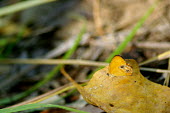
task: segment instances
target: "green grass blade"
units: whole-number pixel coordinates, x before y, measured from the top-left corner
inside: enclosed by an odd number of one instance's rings
[[[155,8],[155,4],[151,6],[145,14],[137,23],[126,38],[125,39],[117,48],[105,61],[105,62],[109,63],[114,56],[117,55],[121,54],[129,42],[132,40],[136,33],[142,26],[148,17],[151,15]]]
[[[8,6],[7,6],[0,8],[0,16],[8,15],[9,14],[19,11],[26,9],[31,7],[36,6],[50,2],[54,1],[56,0],[28,0],[26,1],[21,2]]]
[[[8,98],[1,99],[0,101],[0,105],[2,105],[10,103],[18,100],[25,97],[31,93],[36,90],[49,81],[57,74],[62,66],[63,65],[59,65],[57,66],[51,71],[46,75],[44,79],[36,84],[31,88],[24,92]],[[86,24],[84,24],[83,27],[77,37],[75,41],[73,46],[69,49],[63,57],[63,59],[68,59],[73,53],[77,48],[82,38],[82,37],[86,30]]]
[[[0,109],[0,113],[10,113],[22,111],[27,110],[39,108],[46,107],[55,107],[63,109],[74,112],[81,113],[89,113],[84,111],[74,109],[72,108],[67,107],[58,105],[51,104],[47,104],[37,103],[35,104],[29,104],[20,106],[12,107],[8,108]]]
[[[142,26],[148,17],[151,15],[155,8],[156,4],[155,4],[151,6],[144,15],[137,23],[133,28],[129,34],[130,35],[126,36],[125,40],[117,47],[115,51],[113,51],[105,61],[105,62],[109,63],[115,55],[117,55],[121,54],[129,42],[132,40],[136,33]],[[102,68],[101,66],[100,68],[98,68],[95,70],[87,77],[88,79],[92,77],[93,73]]]

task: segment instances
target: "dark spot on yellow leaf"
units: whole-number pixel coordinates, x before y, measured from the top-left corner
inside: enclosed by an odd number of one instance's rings
[[[109,76],[109,73],[107,73],[107,76]]]
[[[110,103],[109,104],[110,107],[114,107],[114,105]]]
[[[126,72],[129,72],[131,70],[126,70]]]
[[[121,66],[120,67],[120,68],[124,68],[124,65],[123,65]]]

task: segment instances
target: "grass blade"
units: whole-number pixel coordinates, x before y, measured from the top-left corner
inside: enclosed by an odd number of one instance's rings
[[[37,103],[35,104],[29,104],[20,106],[12,107],[8,108],[0,109],[0,113],[10,113],[22,111],[27,110],[38,108],[47,107],[55,107],[63,109],[74,112],[81,113],[87,113],[89,112],[82,111],[67,107],[58,105],[51,104],[47,104]]]
[[[155,8],[156,4],[153,4],[147,11],[144,15],[137,23],[126,38],[125,39],[116,49],[117,50],[113,51],[105,61],[105,62],[109,63],[115,55],[117,55],[121,54],[127,45],[133,38],[138,30],[139,29],[140,29],[148,17],[151,15]],[[88,79],[92,77],[93,73],[102,68],[101,66],[100,68],[98,68],[95,70],[87,77]]]
[[[10,103],[18,100],[25,97],[31,93],[36,90],[49,81],[57,74],[62,66],[63,65],[59,65],[57,66],[51,71],[46,75],[44,79],[36,84],[31,88],[24,92],[11,97],[8,97],[0,100],[0,105],[2,105]],[[84,24],[84,25],[77,37],[75,41],[73,47],[72,45],[72,49],[71,47],[63,57],[63,59],[68,59],[70,56],[71,58],[71,56],[78,46],[82,38],[82,37],[86,30],[86,24]]]
[[[155,4],[153,4],[148,10],[145,14],[137,23],[126,38],[125,39],[117,48],[106,60],[105,62],[109,63],[114,56],[117,55],[121,54],[127,45],[133,38],[137,32],[138,30],[139,29],[140,29],[148,17],[151,15],[155,8]]]
[[[21,2],[8,6],[7,6],[0,8],[0,16],[8,15],[9,14],[19,11],[26,9],[31,7],[36,6],[50,2],[54,1],[56,0],[26,0],[28,1]]]

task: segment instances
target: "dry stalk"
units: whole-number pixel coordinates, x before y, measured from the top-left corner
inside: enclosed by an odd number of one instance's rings
[[[100,0],[93,0],[93,15],[96,32],[96,34],[100,36],[101,35],[103,35],[104,31],[103,30],[103,26],[101,17],[100,6]]]

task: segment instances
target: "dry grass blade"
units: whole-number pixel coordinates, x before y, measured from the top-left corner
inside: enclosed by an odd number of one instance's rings
[[[93,66],[107,66],[109,63],[95,61],[85,60],[69,59],[68,60],[64,59],[0,59],[0,63],[3,64],[36,64],[34,65],[43,64],[50,65],[61,64],[74,65],[78,65]],[[162,73],[170,73],[170,71],[169,70],[157,69],[149,68],[141,67],[140,69],[144,71],[148,71]],[[140,63],[139,65],[141,65]]]
[[[93,0],[93,14],[94,22],[96,30],[97,35],[102,35],[103,33],[102,25],[102,21],[100,13],[100,0]]]
[[[140,70],[153,72],[162,73],[170,73],[170,70],[166,70],[160,69],[149,68],[141,67]]]
[[[170,42],[157,42],[151,41],[148,41],[144,42],[138,42],[134,44],[139,48],[153,49],[169,49],[170,47]],[[159,46],[158,47],[158,45],[159,45]]]
[[[66,85],[60,87],[46,93],[41,95],[29,100],[16,104],[12,106],[9,107],[14,107],[27,104],[31,104],[40,102],[49,98],[55,95],[61,94],[62,93],[70,89],[74,88],[74,86],[70,84],[66,84]]]
[[[162,60],[170,57],[170,51],[167,51],[157,56],[147,60],[139,64],[139,66],[141,66],[149,63],[157,60]]]
[[[164,85],[168,86],[169,84],[170,77],[170,73],[165,73],[166,75],[165,80],[163,85]],[[170,59],[169,57],[168,65],[168,69],[170,72]]]
[[[0,63],[3,64],[44,64],[48,65],[63,64],[69,64],[74,65],[72,64],[79,65],[94,66],[104,66],[108,65],[108,63],[100,62],[85,60],[78,60],[72,59],[68,60],[64,59],[0,59]]]

